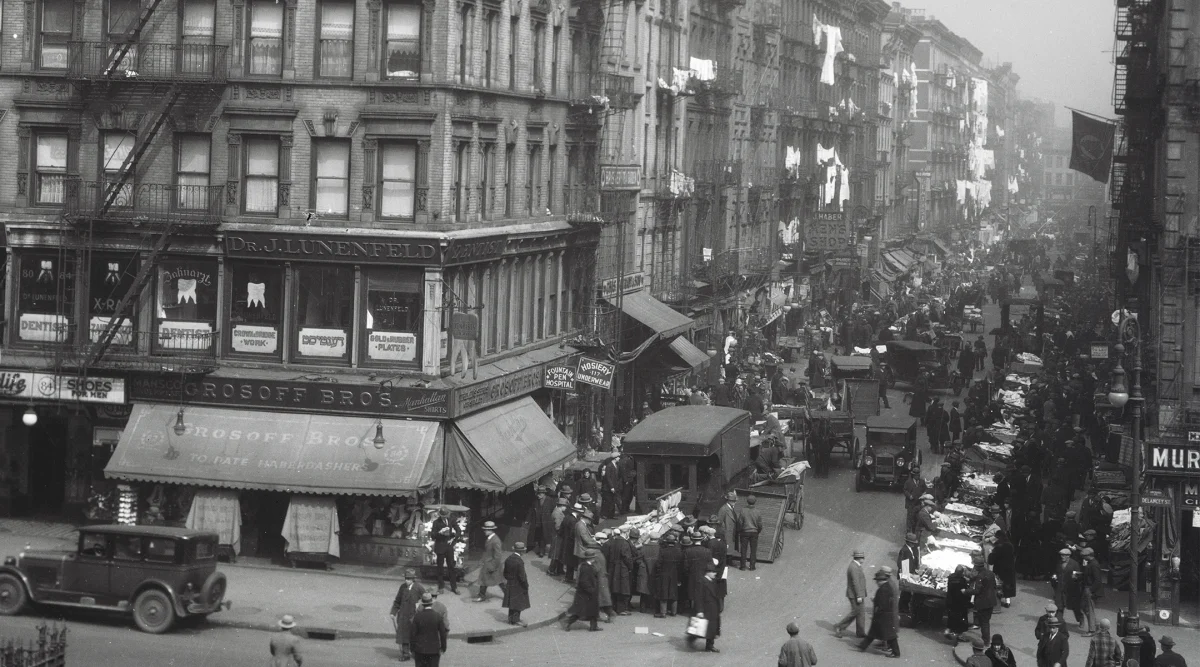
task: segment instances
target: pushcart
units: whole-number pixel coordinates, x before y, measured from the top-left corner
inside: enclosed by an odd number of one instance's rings
[[[845,452],[848,460],[853,462],[858,454],[859,442],[855,434],[853,416],[849,411],[833,410],[815,410],[810,412],[809,431],[805,440],[805,456],[812,464],[817,474],[825,477],[828,473],[830,460],[834,451],[839,449]]]

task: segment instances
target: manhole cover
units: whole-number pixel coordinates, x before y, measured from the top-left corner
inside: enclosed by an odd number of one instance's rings
[[[357,612],[364,611],[362,607],[354,605],[334,605],[332,608],[333,610],[341,612]]]

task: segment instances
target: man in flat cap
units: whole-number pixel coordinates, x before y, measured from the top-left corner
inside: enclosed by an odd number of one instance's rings
[[[1081,626],[1085,635],[1093,633],[1097,630],[1096,619],[1095,602],[1104,595],[1103,573],[1095,558],[1094,550],[1088,546],[1079,551],[1083,560],[1081,582],[1082,586],[1081,595],[1081,610],[1083,617],[1083,622]]]

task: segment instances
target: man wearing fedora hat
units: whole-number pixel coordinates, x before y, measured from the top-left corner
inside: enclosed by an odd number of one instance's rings
[[[716,524],[728,548],[734,551],[738,551],[736,492],[728,491],[725,496],[725,501],[716,515]]]
[[[476,602],[486,602],[489,598],[487,590],[488,586],[499,585],[504,581],[503,572],[503,550],[500,538],[496,535],[497,526],[493,521],[489,520],[484,522],[482,527],[485,537],[478,581],[479,593]]]
[[[972,655],[968,657],[964,663],[965,667],[993,667],[993,661],[988,657],[984,653],[987,648],[987,644],[982,637],[972,637]]]
[[[444,505],[438,509],[438,516],[430,527],[433,538],[433,550],[438,577],[438,591],[444,590],[446,578],[449,579],[451,592],[457,593],[457,574],[455,566],[454,545],[461,537],[456,522],[450,517],[450,511]]]
[[[549,556],[551,560],[547,570],[548,575],[557,575],[563,571],[561,526],[568,510],[569,504],[566,498],[558,498],[555,502],[555,506],[551,513],[550,538]]]
[[[582,506],[566,507],[558,531],[559,542],[558,547],[559,561],[565,575],[564,581],[570,583],[574,581],[578,560],[574,549],[576,525],[582,510]]]
[[[845,594],[849,601],[851,607],[850,612],[835,624],[835,635],[839,638],[852,621],[856,626],[856,636],[864,638],[866,629],[866,614],[865,599],[867,595],[867,590],[862,563],[866,555],[860,550],[855,550],[850,564],[847,569],[847,583]]]
[[[520,554],[525,551],[526,545],[522,542],[516,542],[513,546],[514,552],[508,556],[503,565],[504,591],[502,606],[508,610],[508,624],[526,627],[520,618],[522,611],[530,608],[529,585],[524,561]]]
[[[1159,642],[1163,651],[1155,658],[1154,667],[1187,667],[1187,663],[1183,657],[1174,651],[1175,642],[1171,636],[1163,635]]]
[[[896,560],[897,574],[916,573],[920,568],[920,551],[916,535],[910,531],[905,537],[905,544],[900,548]],[[900,611],[908,612],[912,596],[911,591],[905,590],[900,593],[898,602]]]
[[[423,586],[416,581],[416,571],[410,568],[405,571],[404,580],[400,586],[393,602],[390,613],[393,620],[396,632],[396,641],[401,650],[401,660],[406,662],[411,656],[411,621],[417,610],[417,604],[425,592]]]
[[[1066,667],[1066,661],[1069,655],[1069,647],[1068,636],[1062,632],[1062,622],[1056,617],[1052,617],[1047,620],[1046,632],[1039,641],[1036,653],[1037,667]]]
[[[555,500],[549,496],[547,488],[539,485],[536,489],[536,500],[530,511],[527,521],[529,525],[530,535],[529,543],[531,548],[539,557],[543,557],[552,538],[553,530],[551,515],[555,507]]]
[[[412,650],[416,667],[438,667],[441,655],[447,650],[447,643],[449,631],[448,625],[445,620],[434,608],[434,603],[431,594],[425,592],[420,601],[420,607],[411,622]]]
[[[584,551],[578,573],[578,580],[576,585],[572,604],[568,610],[564,629],[569,632],[572,624],[581,618],[589,622],[589,631],[600,631],[598,620],[600,610],[598,573],[594,565],[594,560],[599,553],[596,548],[589,548]]]
[[[888,646],[884,653],[889,657],[900,657],[900,651],[897,632],[898,625],[895,610],[895,599],[890,568],[883,567],[875,573],[874,579],[878,587],[873,600],[873,614],[867,635],[859,645],[859,651],[865,651],[875,640],[882,640]]]
[[[303,658],[300,650],[299,639],[290,632],[297,626],[291,614],[285,614],[279,620],[277,626],[281,632],[271,637],[269,644],[271,658],[271,667],[301,667],[303,663]]]
[[[583,508],[574,524],[574,532],[572,538],[572,545],[573,553],[576,559],[582,559],[586,550],[590,548],[599,549],[599,543],[594,539],[592,525],[595,513]],[[568,568],[568,575],[572,574],[575,568]],[[577,503],[576,507],[581,507]]]

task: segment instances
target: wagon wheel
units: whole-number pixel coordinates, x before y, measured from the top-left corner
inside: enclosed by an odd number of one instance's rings
[[[850,448],[850,460],[852,464],[857,460],[858,452],[859,454],[860,443],[858,438],[854,437],[853,441]]]

